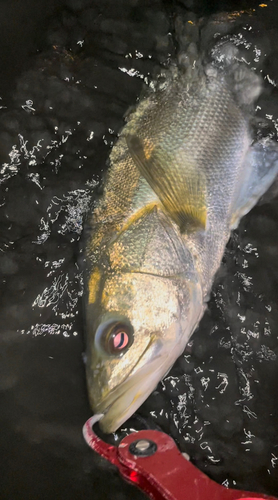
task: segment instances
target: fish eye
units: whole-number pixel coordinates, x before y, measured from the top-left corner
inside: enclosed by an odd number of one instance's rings
[[[116,354],[122,355],[130,347],[133,342],[133,328],[129,322],[121,321],[111,321],[103,323],[99,326],[96,332],[96,342],[106,353],[115,355]]]
[[[130,344],[130,340],[131,334],[130,330],[127,325],[122,324],[118,324],[113,328],[112,328],[108,335],[107,342],[109,352],[114,353],[119,353],[125,351],[126,349]]]

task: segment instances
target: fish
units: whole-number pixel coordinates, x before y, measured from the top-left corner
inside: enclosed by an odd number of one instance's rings
[[[165,376],[182,353],[206,310],[213,282],[231,233],[273,183],[278,173],[278,146],[274,137],[254,132],[253,121],[255,104],[263,89],[262,78],[240,57],[239,48],[226,38],[210,49],[210,58],[201,53],[195,41],[190,41],[184,54],[178,61],[163,69],[147,89],[134,110],[129,114],[109,157],[110,166],[104,183],[103,194],[96,203],[89,221],[89,234],[86,244],[85,314],[86,318],[86,377],[90,404],[95,414],[101,414],[100,427],[105,434],[115,432],[141,405]]]

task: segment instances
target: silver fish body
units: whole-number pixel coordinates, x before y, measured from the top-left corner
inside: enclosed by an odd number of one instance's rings
[[[249,124],[252,107],[261,90],[260,78],[234,58],[229,57],[225,67],[206,65],[199,59],[192,62],[186,69],[174,67],[166,73],[166,79],[153,87],[131,115],[110,155],[110,165],[103,196],[94,210],[91,227],[91,236],[87,245],[87,259],[89,270],[86,305],[87,341],[87,379],[90,402],[95,413],[105,413],[100,423],[105,432],[113,432],[133,413],[154,389],[182,352],[204,312],[215,273],[219,267],[231,231],[273,182],[278,170],[277,144],[268,139],[256,143],[251,136]]]

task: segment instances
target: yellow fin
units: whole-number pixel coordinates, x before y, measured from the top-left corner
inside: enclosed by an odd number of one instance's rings
[[[191,232],[206,228],[207,213],[206,204],[206,180],[205,175],[196,168],[192,161],[190,163],[182,165],[174,160],[173,154],[166,153],[168,152],[160,146],[156,148],[151,146],[150,141],[143,142],[140,138],[133,135],[127,135],[126,140],[130,154],[141,174],[147,181],[153,190],[159,198],[165,209],[173,220],[177,223],[180,228],[181,232]]]
[[[96,302],[97,295],[99,288],[101,278],[101,274],[100,271],[97,266],[93,271],[89,279],[88,285],[89,291],[89,298],[88,302],[91,304],[95,302]]]

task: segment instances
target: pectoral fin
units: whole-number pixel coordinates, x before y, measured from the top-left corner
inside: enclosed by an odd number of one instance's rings
[[[239,189],[235,198],[232,216],[230,226],[231,229],[235,229],[238,225],[241,218],[251,210],[256,204],[261,196],[267,191],[274,181],[278,174],[278,143],[275,141],[268,138],[256,143],[250,147],[245,159],[245,166],[242,177],[239,184]]]
[[[128,135],[126,140],[131,156],[142,176],[146,179],[150,186],[159,198],[163,206],[172,219],[177,223],[180,228],[181,232],[191,232],[206,228],[207,213],[206,206],[206,183],[205,176],[196,169],[192,162],[181,166],[165,149],[160,146],[154,148],[150,142],[144,141],[133,135]]]

